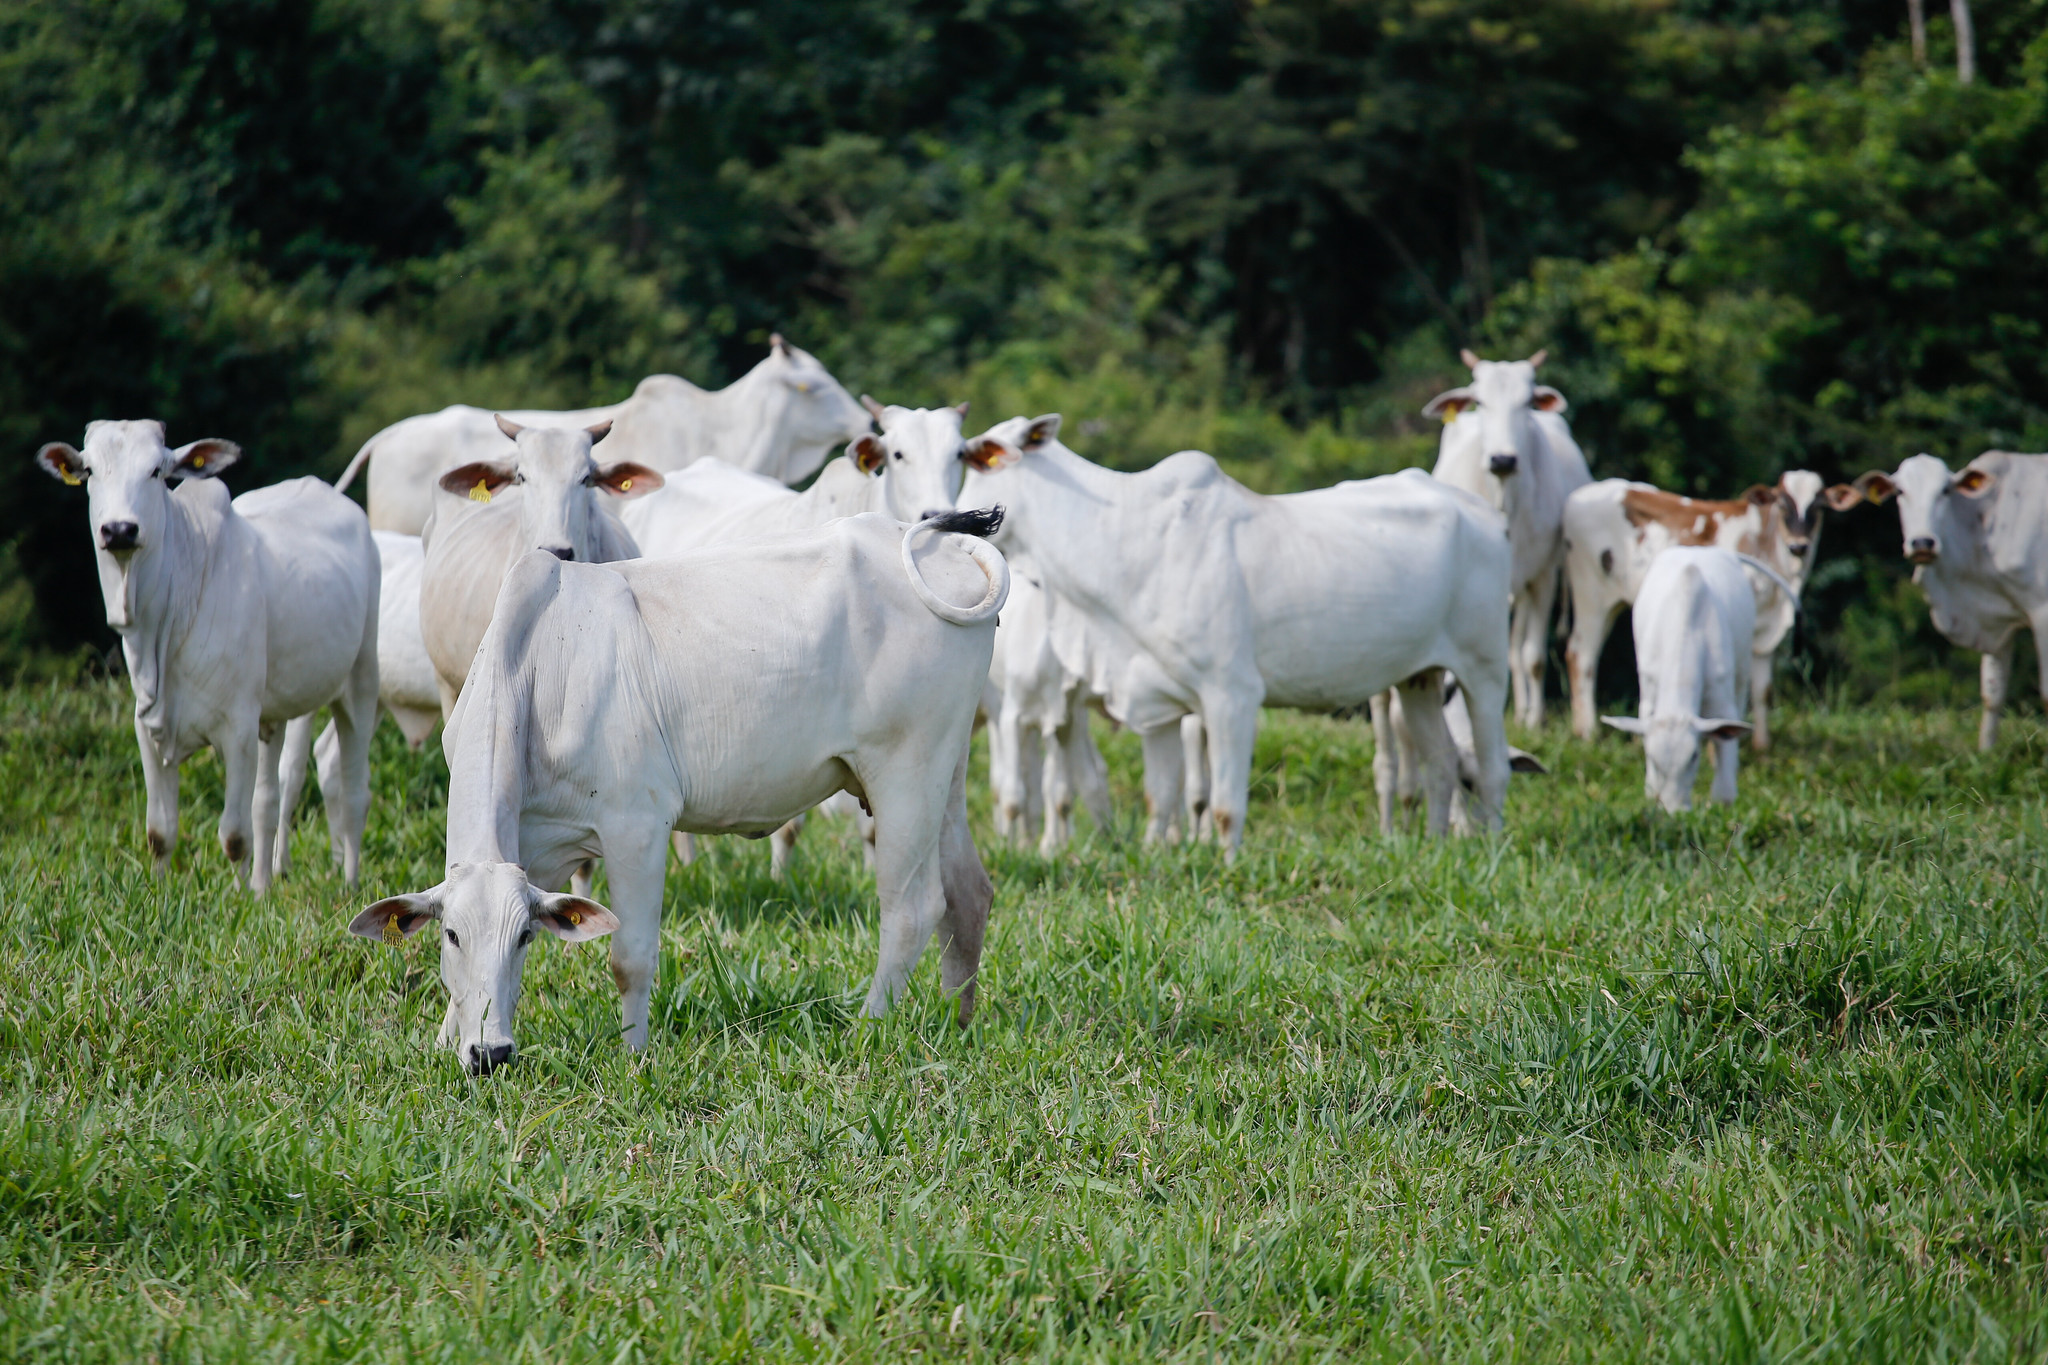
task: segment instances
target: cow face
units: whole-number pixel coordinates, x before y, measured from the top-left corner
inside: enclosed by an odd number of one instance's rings
[[[516,1056],[513,1028],[526,952],[539,934],[546,933],[572,943],[607,935],[620,926],[606,907],[576,896],[542,893],[532,886],[522,868],[508,862],[452,865],[444,882],[428,891],[381,900],[359,913],[349,926],[352,934],[396,945],[437,920],[441,928],[441,976],[449,992],[451,1036],[443,1035],[470,1073],[482,1076]]]
[[[1931,565],[1954,546],[1967,505],[1959,506],[1955,499],[1976,500],[1990,491],[1996,479],[1987,470],[1969,468],[1955,476],[1939,458],[1923,453],[1907,459],[1891,476],[1875,470],[1860,476],[1855,485],[1871,500],[1879,503],[1898,497],[1904,556],[1917,566]]]
[[[72,485],[84,482],[88,490],[89,525],[98,559],[107,623],[119,631],[133,625],[129,577],[137,558],[149,558],[165,538],[169,518],[168,485],[175,480],[213,477],[240,458],[238,444],[210,437],[173,450],[166,447],[164,426],[155,420],[101,421],[89,423],[82,451],[62,442],[47,443],[38,451],[37,462],[50,475]]]
[[[966,469],[967,449],[961,434],[968,403],[937,409],[913,409],[881,405],[865,395],[862,400],[881,432],[861,437],[848,447],[849,458],[864,472],[885,480],[885,498],[889,513],[899,521],[916,522],[954,508]]]
[[[778,334],[771,337],[770,354],[764,364],[772,379],[784,389],[783,434],[797,444],[817,448],[834,446],[860,437],[869,431],[869,415],[854,398],[813,356],[791,345]]]
[[[1459,419],[1479,422],[1482,453],[1488,472],[1498,480],[1511,479],[1524,467],[1533,444],[1531,414],[1537,411],[1562,413],[1568,405],[1560,391],[1536,382],[1536,371],[1548,355],[1540,350],[1525,361],[1487,362],[1469,350],[1463,350],[1460,359],[1473,371],[1473,383],[1438,395],[1422,410],[1425,416],[1439,417],[1447,423]]]
[[[632,461],[601,465],[593,458],[593,447],[612,429],[609,421],[584,429],[524,428],[499,415],[496,420],[502,432],[515,443],[511,459],[466,464],[441,476],[441,489],[486,503],[509,486],[521,488],[519,508],[523,549],[542,549],[564,560],[595,559],[598,545],[599,492],[622,499],[636,498],[663,487],[662,475]]]
[[[1707,739],[1730,740],[1748,734],[1752,727],[1746,722],[1724,719],[1719,720],[1690,716],[1655,716],[1646,721],[1631,717],[1602,717],[1610,727],[1643,737],[1646,761],[1645,786],[1646,796],[1673,814],[1690,810],[1699,765],[1702,742]]]

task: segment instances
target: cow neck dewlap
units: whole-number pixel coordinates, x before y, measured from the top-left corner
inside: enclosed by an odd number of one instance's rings
[[[119,628],[138,720],[156,748],[161,762],[171,761],[176,741],[167,672],[178,645],[190,632],[206,587],[227,514],[225,490],[210,481],[203,485],[182,485],[165,496],[164,532],[158,545],[146,545],[133,556],[119,588],[128,614],[127,628]],[[219,496],[220,509],[207,508],[198,502],[210,491]],[[189,565],[182,586],[174,565]],[[212,520],[214,535],[207,535],[201,518]]]

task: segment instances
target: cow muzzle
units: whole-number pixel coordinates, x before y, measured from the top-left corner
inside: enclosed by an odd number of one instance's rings
[[[576,557],[574,547],[543,547],[546,552],[565,562],[573,562]]]
[[[1932,537],[1917,537],[1909,542],[1906,557],[1915,565],[1924,565],[1932,563],[1938,559],[1939,553],[1937,542]]]
[[[491,1044],[478,1043],[468,1045],[465,1050],[465,1063],[470,1075],[481,1076],[487,1075],[498,1068],[508,1064],[514,1059],[516,1048],[512,1042]]]
[[[1810,551],[1810,542],[1802,541],[1796,541],[1787,543],[1787,551],[1796,558],[1803,559]]]
[[[1512,475],[1518,470],[1518,456],[1514,454],[1496,454],[1489,457],[1489,470],[1494,476],[1504,478]]]
[[[101,524],[99,531],[102,548],[113,553],[132,552],[138,548],[140,526],[134,521],[110,521]]]

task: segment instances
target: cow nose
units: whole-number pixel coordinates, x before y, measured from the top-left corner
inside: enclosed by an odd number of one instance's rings
[[[546,552],[566,562],[575,561],[575,552],[573,547],[546,547]]]
[[[470,1073],[479,1076],[486,1075],[511,1061],[515,1050],[514,1044],[507,1042],[492,1045],[473,1044],[468,1047],[467,1065]]]
[[[1515,473],[1518,466],[1518,457],[1513,454],[1497,454],[1489,457],[1489,467],[1492,474],[1498,477],[1506,477]]]
[[[100,531],[103,548],[110,551],[129,551],[138,548],[139,525],[132,521],[111,521],[101,524]]]
[[[1808,553],[1810,546],[1808,542],[1795,542],[1788,545],[1788,551],[1795,557],[1802,558]]]
[[[1938,557],[1937,542],[1931,537],[1916,537],[1909,542],[1908,557],[1916,563],[1930,563]]]

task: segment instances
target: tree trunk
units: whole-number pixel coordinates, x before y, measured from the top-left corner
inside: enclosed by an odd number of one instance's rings
[[[1965,85],[1972,84],[1975,75],[1974,34],[1968,0],[1951,0],[1951,12],[1956,34],[1957,60],[1957,74],[1959,83]]]
[[[1926,29],[1924,0],[1908,0],[1909,24],[1913,57],[1916,68],[1924,69],[1926,65]]]
[[[1466,241],[1462,254],[1471,310],[1475,326],[1485,318],[1491,307],[1493,284],[1477,178],[1469,150],[1460,161],[1462,214],[1466,221]]]

